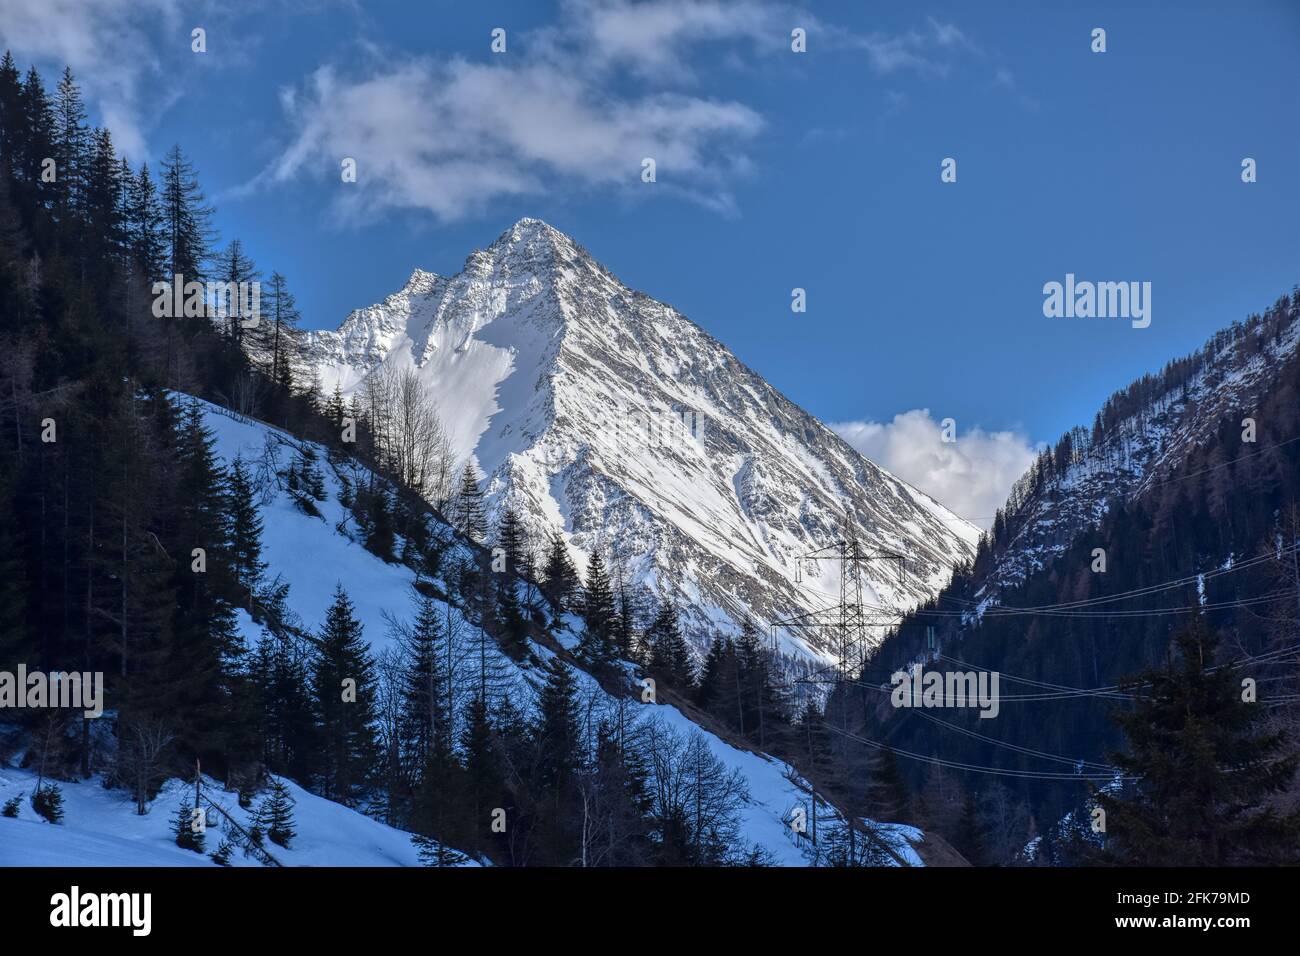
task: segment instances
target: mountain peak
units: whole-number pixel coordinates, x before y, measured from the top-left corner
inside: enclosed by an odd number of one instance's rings
[[[877,547],[908,555],[904,571],[868,575],[864,592],[880,607],[910,607],[930,597],[947,581],[954,563],[973,557],[973,527],[867,460],[734,357],[726,347],[667,305],[629,289],[571,238],[538,218],[523,218],[467,259],[465,269],[427,297],[404,295],[373,308],[365,326],[376,334],[356,344],[335,334],[314,358],[324,388],[339,382],[345,394],[380,365],[416,369],[438,411],[458,465],[469,459],[486,474],[488,512],[514,506],[538,541],[560,531],[581,556],[598,551],[625,555],[633,579],[661,596],[691,596],[682,629],[703,646],[719,622],[752,616],[768,623],[809,612],[838,596],[838,576],[800,575],[798,556],[826,545],[846,519]],[[807,631],[782,639],[785,652],[825,662],[836,652],[824,636]]]
[[[500,235],[485,252],[487,257],[495,262],[513,261],[527,268],[537,268],[544,265],[578,261],[591,262],[590,257],[582,247],[566,234],[540,219],[524,217]]]

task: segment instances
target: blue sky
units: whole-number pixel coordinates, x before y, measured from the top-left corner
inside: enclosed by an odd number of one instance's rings
[[[1109,392],[1199,345],[1213,330],[1265,307],[1300,279],[1300,129],[1295,122],[1300,66],[1300,3],[1153,3],[819,3],[587,0],[559,3],[195,3],[188,0],[82,0],[74,17],[41,0],[0,0],[0,40],[50,77],[67,61],[82,79],[95,120],[106,119],[135,159],[154,159],[176,141],[191,155],[217,208],[221,238],[241,237],[261,268],[285,273],[311,327],[329,327],[400,286],[415,265],[448,275],[520,216],[539,216],[572,235],[627,283],[677,307],[817,417],[839,424],[881,462],[967,511],[991,511],[1033,444],[1089,419]],[[1042,285],[1070,272],[1083,279],[1152,282],[1152,325],[1139,330],[1123,320],[1044,318]],[[934,419],[955,418],[962,447],[936,448]],[[657,154],[657,183],[640,182],[640,157]],[[358,158],[358,183],[340,182],[340,157]],[[1258,183],[1241,183],[1241,158],[1257,159]],[[807,313],[790,312],[791,288],[807,289]],[[790,29],[807,29],[807,53],[790,51]],[[191,53],[190,30],[206,29],[208,53]],[[507,53],[489,51],[492,28],[507,30]],[[957,159],[957,183],[939,181],[944,157]],[[1090,51],[1092,28],[1106,29],[1106,53]],[[966,495],[975,468],[989,488]]]

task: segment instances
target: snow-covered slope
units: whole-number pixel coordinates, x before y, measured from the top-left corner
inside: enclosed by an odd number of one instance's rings
[[[906,556],[904,565],[884,561],[865,566],[864,601],[902,609],[934,594],[946,581],[954,564],[971,556],[979,531],[932,499],[871,463],[736,359],[726,348],[675,310],[623,285],[573,240],[537,219],[523,219],[448,280],[417,269],[405,287],[379,304],[352,313],[337,331],[312,333],[308,352],[327,392],[337,384],[349,395],[378,367],[414,368],[432,392],[458,457],[475,459],[494,511],[512,502],[540,541],[553,529],[563,531],[581,567],[594,548],[618,555],[651,590],[683,599],[691,635],[703,646],[716,624],[729,627],[747,611],[766,624],[838,602],[838,566],[811,562],[797,575],[797,556],[837,541],[846,516],[865,545]],[[784,637],[788,652],[828,660],[833,649],[814,631]]]
[[[257,502],[263,523],[263,555],[269,576],[289,585],[287,602],[292,620],[313,631],[323,622],[336,581],[347,589],[371,650],[378,654],[393,646],[389,620],[409,620],[414,612],[413,571],[401,564],[386,564],[355,541],[347,510],[340,505],[341,476],[366,482],[368,474],[349,462],[331,464],[324,448],[200,402],[215,440],[215,456],[227,467],[237,456],[244,460],[261,492]],[[191,785],[174,780],[165,785],[148,815],[140,817],[121,790],[105,790],[97,779],[78,783],[62,782],[67,818],[60,826],[42,822],[24,802],[19,820],[0,819],[0,865],[125,865],[158,866],[212,865],[210,860],[176,846],[170,830],[177,807]],[[808,806],[808,785],[788,764],[764,754],[737,747],[693,722],[684,711],[667,703],[641,703],[637,669],[626,662],[629,695],[616,697],[584,670],[574,668],[584,718],[593,728],[622,710],[627,731],[654,732],[682,741],[698,739],[726,769],[741,774],[746,795],[738,818],[743,842],[775,865],[804,866],[812,862],[811,848],[790,824],[796,808]],[[291,850],[268,847],[286,865],[420,865],[409,835],[312,794],[286,780],[296,804],[297,837]],[[528,661],[514,661],[489,641],[485,649],[493,698],[506,697],[528,718],[545,676],[535,662],[549,660],[556,652],[533,642]],[[321,516],[306,515],[274,478],[302,447],[315,456],[323,472],[326,500],[315,503]],[[916,850],[925,836],[909,826],[868,822],[884,850],[881,862],[887,865],[924,865]],[[0,765],[0,802],[35,787],[35,777],[30,772]],[[246,827],[251,818],[212,780],[205,789]],[[820,827],[833,830],[840,819],[834,809],[819,801]],[[260,632],[242,610],[239,617],[246,641],[254,645]],[[577,646],[576,620],[559,631],[562,645]],[[479,674],[479,646],[475,641],[463,665]],[[464,547],[444,525],[431,529],[452,547]],[[452,608],[457,630],[471,634],[475,630]],[[233,865],[260,865],[235,851]],[[207,850],[214,849],[221,836],[210,828]]]
[[[1172,363],[1159,375],[1147,376],[1112,396],[1090,430],[1077,428],[1070,432],[1017,483],[1003,512],[1005,531],[998,539],[975,594],[982,604],[996,600],[1000,589],[1019,584],[1064,552],[1079,533],[1098,524],[1117,501],[1135,499],[1168,477],[1192,450],[1206,443],[1229,415],[1234,429],[1242,428],[1245,418],[1253,415],[1261,397],[1277,386],[1277,370],[1293,356],[1300,341],[1300,296],[1299,292],[1289,302],[1282,298],[1267,315],[1223,329],[1198,352]]]
[[[217,456],[227,466],[237,455],[251,464],[260,484],[291,459],[297,446],[307,446],[323,466],[327,499],[316,504],[323,517],[307,516],[293,504],[290,494],[268,487],[259,503],[263,522],[263,559],[269,563],[269,572],[290,585],[288,604],[305,626],[315,629],[323,622],[336,580],[347,588],[369,644],[377,653],[392,641],[387,619],[409,619],[413,613],[413,571],[400,564],[386,564],[351,539],[347,511],[339,504],[340,478],[327,461],[325,448],[300,441],[267,425],[242,420],[206,404],[206,423],[215,435]],[[638,704],[637,722],[653,722],[665,732],[688,736],[698,734],[720,763],[743,774],[749,794],[741,817],[744,841],[763,850],[775,864],[794,866],[808,865],[808,850],[788,825],[795,807],[807,805],[807,784],[783,761],[734,746],[698,726],[671,704]],[[490,669],[499,674],[494,693],[509,696],[513,704],[527,715],[545,678],[539,668],[515,661],[489,644]],[[575,671],[586,718],[594,727],[621,704],[585,671]],[[924,839],[918,831],[896,825],[880,824],[881,838],[892,843],[899,858],[911,865],[920,865],[912,845]],[[544,661],[553,655],[551,649],[532,644],[533,656]],[[575,633],[562,631],[562,642],[572,647],[578,642]],[[467,666],[478,669],[477,644]],[[824,805],[819,813],[830,816],[835,812]],[[251,629],[251,622],[243,616],[244,628]],[[250,643],[257,636],[247,632]],[[629,699],[640,702],[639,693]]]
[[[0,818],[0,866],[216,866],[207,856],[176,846],[173,829],[179,805],[193,800],[193,784],[174,780],[165,783],[143,817],[123,791],[105,789],[98,778],[80,782],[60,782],[66,818],[58,825],[49,824],[32,810],[27,799],[21,800],[18,819]],[[267,848],[282,866],[421,866],[409,834],[313,794],[284,779],[294,803],[293,814],[296,833],[288,849],[267,842]],[[21,793],[28,798],[37,786],[35,773],[0,766],[0,804]],[[234,794],[225,794],[217,782],[205,778],[205,792],[247,830],[253,825],[255,808],[241,809]],[[210,811],[204,851],[216,850],[225,835],[225,821],[214,811]],[[262,866],[261,861],[236,849],[229,858],[231,866]]]

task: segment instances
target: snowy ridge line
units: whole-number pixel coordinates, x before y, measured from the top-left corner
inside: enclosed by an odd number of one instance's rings
[[[376,306],[352,312],[338,332],[309,336],[311,362],[324,388],[357,397],[377,370],[418,376],[439,410],[458,461],[473,461],[482,474],[490,518],[509,505],[518,510],[536,541],[560,531],[580,570],[595,550],[623,557],[634,585],[685,605],[684,629],[701,652],[718,631],[736,630],[743,615],[765,625],[817,606],[809,591],[838,600],[838,572],[827,567],[796,586],[793,559],[831,541],[846,513],[862,537],[910,557],[902,580],[870,570],[865,583],[869,597],[892,606],[914,607],[946,585],[954,565],[971,557],[979,531],[929,497],[861,456],[830,429],[783,396],[706,332],[670,307],[624,285],[575,241],[537,219],[523,219],[487,248],[470,255],[458,275],[408,286]],[[780,635],[782,654],[816,664],[833,658],[834,650],[818,634]],[[675,438],[683,419],[700,424],[697,433]]]
[[[332,596],[333,578],[320,569],[337,566],[346,576],[347,587],[373,652],[391,644],[384,613],[403,619],[410,615],[415,573],[403,564],[388,565],[336,529],[342,508],[338,501],[339,481],[332,468],[325,469],[326,501],[316,503],[324,519],[306,515],[295,507],[288,493],[279,489],[260,509],[263,525],[263,559],[289,586],[289,606],[308,627],[321,620]],[[789,765],[767,754],[735,746],[692,720],[672,704],[642,705],[634,694],[629,698],[647,709],[638,713],[680,734],[701,734],[711,753],[727,767],[742,772],[750,794],[742,814],[745,841],[762,848],[779,866],[808,866],[808,850],[800,845],[787,820],[792,810],[807,801],[808,783]],[[206,410],[205,422],[214,433],[217,458],[225,465],[245,451],[261,453],[268,426],[240,421],[199,400]],[[540,669],[513,661],[490,639],[485,646],[491,665],[503,672],[501,694],[508,695],[523,713],[531,713],[542,676]],[[566,660],[593,715],[619,707],[619,699],[607,692],[595,678],[572,660]],[[923,841],[919,831],[897,824],[875,824],[893,833],[907,833],[890,845],[910,865],[923,865],[907,840]],[[577,619],[569,615],[559,636],[560,645],[569,653],[577,646]],[[530,639],[530,651],[539,660],[546,661],[557,652]],[[257,636],[247,615],[238,616],[247,641],[254,643]],[[629,681],[640,674],[631,664],[623,664]],[[323,446],[294,439],[315,449],[325,461]],[[466,624],[460,608],[451,605],[457,622]],[[300,560],[303,553],[314,556],[310,565]],[[445,526],[438,532],[451,536],[453,530]]]
[[[1015,485],[1001,515],[1008,529],[1004,536],[993,541],[992,567],[978,580],[971,620],[978,620],[985,607],[998,603],[998,593],[1048,566],[1083,531],[1097,526],[1116,503],[1136,500],[1153,488],[1194,476],[1172,474],[1193,450],[1204,446],[1222,418],[1237,411],[1247,415],[1280,368],[1293,361],[1300,339],[1300,295],[1282,299],[1263,316],[1218,332],[1197,351],[1166,364],[1159,374],[1143,376],[1110,396],[1094,424],[1091,437],[1086,428],[1073,428],[1059,439],[1054,449],[1058,457],[1063,447],[1071,452],[1068,465],[1057,461],[1053,472],[1042,474],[1038,460]],[[1103,421],[1115,402],[1131,404],[1157,385],[1161,390],[1145,398],[1145,403],[1102,429]],[[1299,436],[1251,453],[1246,458],[1295,442]]]

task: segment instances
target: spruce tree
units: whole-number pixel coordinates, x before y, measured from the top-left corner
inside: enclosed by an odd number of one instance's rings
[[[461,743],[464,753],[468,844],[476,854],[484,853],[492,841],[492,812],[501,806],[501,799],[505,781],[505,771],[498,751],[487,704],[482,696],[476,696],[466,705]]]
[[[171,652],[165,658],[165,693],[157,698],[158,714],[167,716],[184,747],[198,751],[218,744],[224,727],[228,677],[240,668],[245,650],[239,635],[230,598],[235,593],[230,572],[230,551],[226,477],[215,457],[215,440],[196,401],[183,405],[176,433],[175,453],[178,465],[175,489],[179,506],[176,529],[181,560],[176,565],[177,600]]]
[[[375,731],[375,686],[374,665],[362,636],[362,626],[355,618],[353,605],[340,583],[336,588],[334,599],[318,637],[319,651],[313,677],[313,688],[319,715],[318,732],[321,743],[321,786],[325,797],[354,806],[368,789],[375,771],[379,749]]]
[[[505,572],[515,576],[525,574],[529,566],[527,536],[518,512],[508,505],[501,514],[496,533],[497,543],[505,558]]]
[[[173,832],[175,840],[177,846],[200,854],[204,852],[205,835],[200,823],[200,817],[188,802],[182,800],[178,807],[177,814],[173,824]]]
[[[551,608],[553,618],[557,619],[570,609],[572,598],[580,584],[577,572],[569,555],[567,546],[561,534],[557,532],[551,538],[543,573],[544,577],[542,590]]]
[[[556,656],[547,662],[546,681],[539,695],[536,721],[533,726],[533,736],[538,752],[535,779],[539,789],[552,791],[568,783],[576,772],[581,759],[576,681],[570,668]]]
[[[283,781],[273,778],[271,784],[271,792],[259,809],[258,821],[269,839],[274,843],[287,849],[296,833],[294,828],[293,809],[295,801]]]
[[[181,275],[185,282],[207,280],[207,267],[212,239],[210,224],[213,211],[207,204],[193,166],[177,144],[162,162],[162,181],[160,201],[163,217],[163,232],[165,244],[166,266],[171,276]]]
[[[256,332],[261,323],[261,316],[249,317],[242,315],[244,304],[251,306],[251,296],[246,304],[240,294],[240,287],[260,280],[256,266],[244,251],[241,241],[236,238],[230,242],[214,263],[214,274],[217,281],[226,284],[226,301],[222,316],[225,333],[229,340],[239,348],[243,349],[246,332]],[[246,327],[245,322],[251,322],[253,317],[257,319],[257,324]]]
[[[62,221],[69,219],[80,202],[88,158],[88,139],[87,118],[82,95],[70,69],[66,67],[57,87],[53,110],[53,157],[56,163],[55,184],[55,216]]]
[[[33,810],[48,822],[54,824],[60,824],[64,818],[63,801],[61,788],[54,784],[47,783],[37,787],[33,793],[30,801]]]
[[[285,276],[274,270],[263,288],[261,304],[261,318],[258,325],[250,331],[255,344],[253,348],[255,359],[269,379],[287,396],[298,386],[302,375],[302,349],[304,333],[300,327],[301,317],[295,298],[288,288]]]
[[[126,220],[125,224],[127,243],[143,277],[151,282],[165,275],[167,248],[167,240],[162,209],[156,187],[146,164],[142,164],[138,173],[126,186]]]
[[[582,611],[584,623],[584,630],[579,650],[580,656],[589,664],[598,666],[612,663],[618,652],[615,634],[616,615],[613,596],[608,578],[605,572],[603,559],[599,551],[594,551],[589,563],[587,581],[584,590]]]
[[[263,526],[251,480],[246,466],[240,457],[236,457],[230,467],[227,499],[232,570],[240,592],[244,596],[246,609],[252,611],[255,594],[266,566],[261,559],[261,538]]]
[[[670,601],[665,601],[646,633],[646,639],[650,649],[650,669],[660,675],[679,691],[689,691],[694,683],[694,670],[690,650],[680,630],[676,608]]]
[[[459,486],[452,505],[452,518],[456,529],[476,543],[481,543],[485,539],[487,531],[485,512],[481,493],[472,463],[467,461],[463,469]]]
[[[34,198],[43,205],[53,200],[56,185],[45,183],[42,176],[42,165],[45,158],[52,156],[56,136],[54,110],[37,70],[32,65],[25,76],[21,96],[21,106],[24,124],[29,136],[27,147],[22,153],[22,178],[28,186]]]
[[[422,596],[419,603],[418,614],[404,641],[404,666],[402,674],[402,735],[411,778],[418,778],[437,754],[439,759],[445,759],[451,752],[447,699],[449,676],[446,672],[447,661],[444,649],[443,607],[431,596]]]
[[[503,513],[497,532],[497,545],[504,560],[504,568],[500,565],[495,554],[493,561],[493,578],[496,595],[496,616],[516,655],[521,655],[526,645],[527,627],[523,605],[518,592],[518,575],[523,573],[528,562],[524,530],[517,514],[508,507]]]
[[[1131,690],[1138,696],[1132,709],[1114,718],[1127,737],[1128,749],[1111,757],[1127,779],[1122,791],[1101,791],[1095,796],[1106,815],[1106,858],[1117,862],[1157,866],[1212,866],[1293,863],[1300,859],[1300,811],[1275,809],[1272,799],[1292,785],[1298,758],[1281,731],[1264,729],[1265,713],[1260,704],[1243,701],[1242,672],[1234,666],[1215,662],[1220,637],[1199,616],[1174,634],[1171,658],[1164,667],[1146,670],[1132,681]]]
[[[727,725],[737,729],[743,729],[742,710],[741,678],[737,652],[734,643],[723,634],[713,640],[706,655],[701,669],[696,699],[701,707],[723,720]]]

